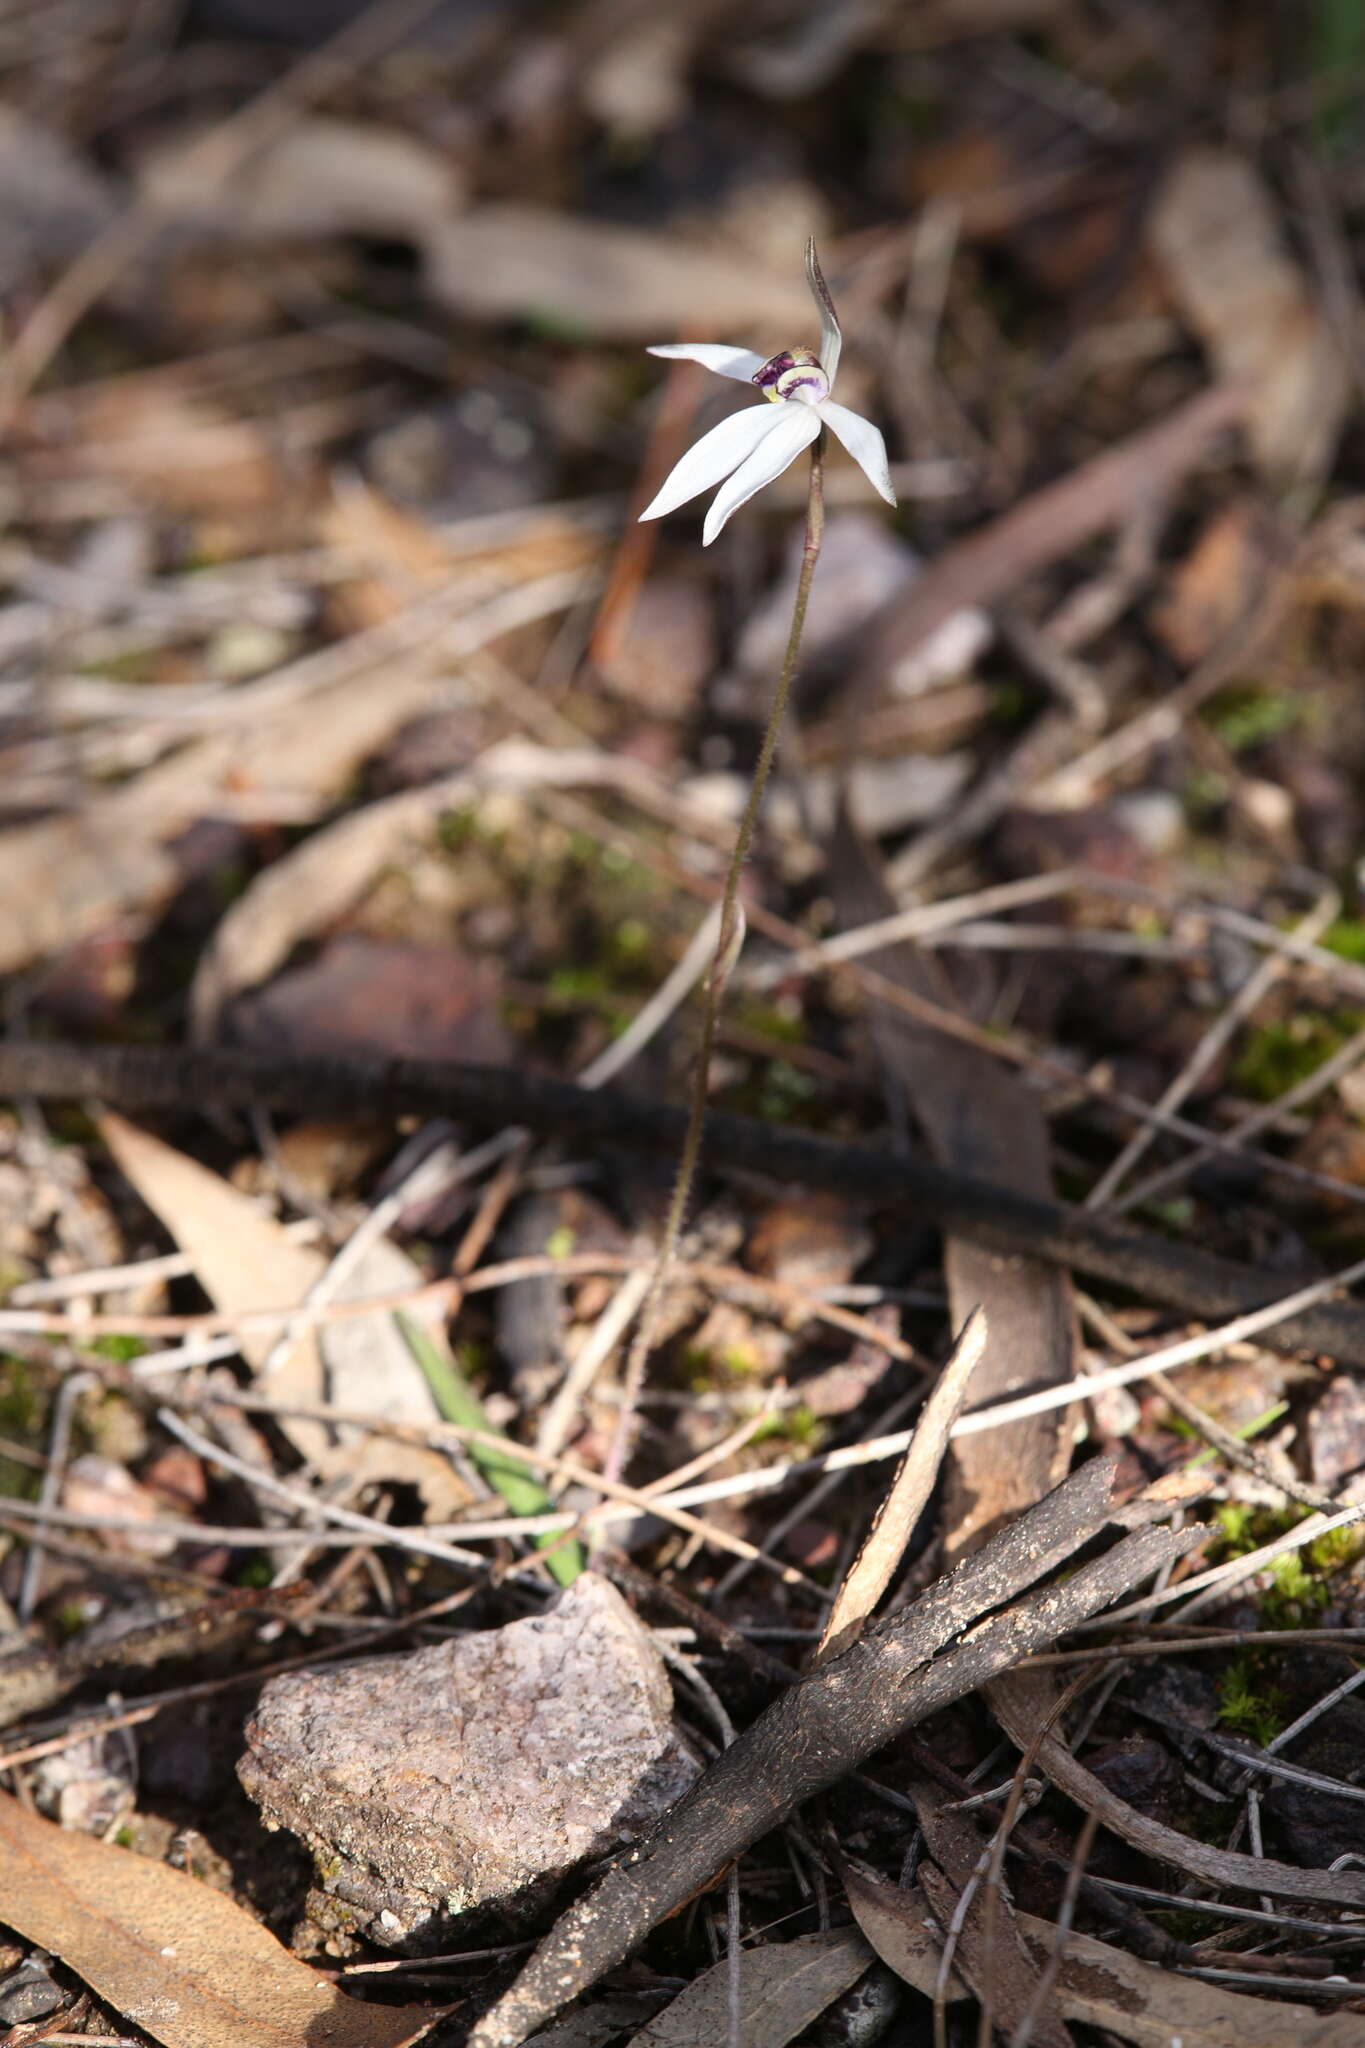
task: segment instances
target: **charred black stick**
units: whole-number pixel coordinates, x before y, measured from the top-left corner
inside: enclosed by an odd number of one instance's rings
[[[945,1648],[938,1624],[923,1626],[922,1601],[779,1697],[722,1756],[693,1790],[666,1815],[652,1836],[563,1915],[511,1988],[469,2035],[467,2048],[516,2048],[567,2003],[627,1957],[653,1928],[713,1882],[729,1864],[806,1799],[827,1787],[895,1736],[1089,1617],[1168,1561],[1206,1539],[1198,1528],[1179,1532],[1151,1528],[1129,1537],[1064,1581],[1026,1594]],[[1094,1530],[1073,1526],[1072,1541],[1084,1541]]]
[[[515,1068],[448,1062],[327,1058],[276,1059],[230,1050],[31,1044],[0,1044],[0,1095],[75,1100],[89,1097],[119,1106],[195,1111],[268,1107],[292,1112],[449,1116],[480,1127],[518,1125],[581,1142],[609,1142],[675,1158],[686,1122],[684,1111],[612,1091],[594,1091]],[[706,1123],[704,1160],[712,1168],[747,1169],[787,1183],[842,1192],[871,1206],[901,1211],[998,1252],[1049,1260],[1204,1319],[1230,1318],[1266,1305],[1296,1285],[1294,1276],[1266,1274],[1195,1248],[1124,1227],[1063,1203],[1038,1199],[932,1164],[739,1117],[711,1114]],[[1260,1340],[1282,1351],[1324,1353],[1342,1363],[1365,1368],[1365,1305],[1335,1300],[1287,1318],[1263,1331]]]

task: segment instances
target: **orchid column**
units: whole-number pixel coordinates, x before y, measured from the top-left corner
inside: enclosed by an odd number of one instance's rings
[[[681,1235],[699,1155],[715,1035],[726,985],[742,947],[745,929],[738,891],[766,781],[769,775],[796,666],[811,584],[823,537],[823,430],[827,427],[861,466],[875,490],[890,504],[896,505],[882,434],[875,425],[832,399],[843,334],[811,239],[806,248],[807,277],[819,316],[820,349],[789,348],[766,360],[754,352],[718,344],[681,343],[653,346],[651,355],[694,360],[720,375],[756,386],[770,403],[747,407],[719,423],[680,459],[640,519],[660,518],[718,483],[722,485],[707,512],[702,541],[709,546],[735,511],[784,472],[805,449],[811,449],[808,502],[803,553],[787,647],[724,886],[717,946],[708,979],[687,1131],[656,1261],[627,1363],[621,1416],[607,1463],[608,1477],[619,1478],[653,1335],[658,1304]]]

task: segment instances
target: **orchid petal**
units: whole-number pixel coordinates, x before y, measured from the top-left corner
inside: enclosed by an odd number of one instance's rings
[[[736,468],[717,494],[707,514],[703,532],[703,544],[710,545],[731,515],[766,485],[783,473],[802,450],[816,439],[820,430],[819,410],[813,405],[784,404],[773,407],[776,417],[770,433],[762,439],[752,454]]]
[[[762,401],[724,419],[699,440],[681,458],[639,518],[643,521],[660,518],[720,481],[746,462],[763,440],[780,426],[785,408]]]
[[[819,313],[821,339],[819,353],[821,365],[832,389],[841,356],[842,332],[835,308],[821,269],[813,237],[807,240],[806,265],[808,283]]]
[[[817,409],[820,416],[863,470],[877,492],[893,507],[897,502],[891,479],[883,435],[876,426],[850,409],[827,399],[820,402]]]
[[[719,344],[694,343],[649,346],[648,352],[659,357],[696,361],[717,374],[740,381],[751,381],[754,375],[763,368],[766,359],[752,351]]]

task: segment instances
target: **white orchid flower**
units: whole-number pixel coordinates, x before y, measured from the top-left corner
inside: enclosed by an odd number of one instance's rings
[[[725,377],[755,384],[774,405],[759,405],[734,414],[709,431],[678,462],[648,507],[639,516],[642,521],[660,518],[725,479],[707,514],[702,541],[709,546],[735,511],[785,471],[826,425],[858,463],[875,489],[889,504],[896,504],[883,437],[877,426],[831,398],[841,352],[843,334],[819,264],[812,238],[806,248],[807,276],[820,318],[819,355],[807,348],[786,349],[766,361],[753,351],[716,344],[683,343],[651,346],[648,352],[660,357],[692,360]]]

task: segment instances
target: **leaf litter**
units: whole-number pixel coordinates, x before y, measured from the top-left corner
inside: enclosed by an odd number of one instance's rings
[[[165,2040],[546,2040],[835,2044],[979,2022],[999,2039],[1365,2040],[1352,1825],[1361,1649],[1360,960],[1359,190],[1350,40],[1330,7],[1297,52],[1248,22],[1235,49],[1210,27],[1171,138],[1169,92],[1188,23],[1067,7],[862,9],[740,21],[708,7],[568,12],[316,5],[285,21],[207,0],[165,26],[101,7],[0,24],[6,66],[0,713],[0,1468],[0,1715],[5,1725],[4,1972],[59,1958],[36,2026]],[[624,1360],[678,1142],[704,936],[786,625],[795,499],[774,486],[702,557],[691,529],[627,524],[714,412],[697,384],[655,397],[640,345],[726,335],[768,354],[814,340],[792,252],[817,233],[847,330],[848,400],[888,426],[900,512],[870,513],[838,456],[796,715],[744,886],[748,941],[721,1018],[707,1161],[620,1479]],[[626,1818],[632,1673],[647,1671],[653,1737],[691,1758],[686,1800]],[[236,1779],[286,1706],[299,1717],[270,1837]],[[620,1672],[592,1660],[607,1609],[627,1649]]]

